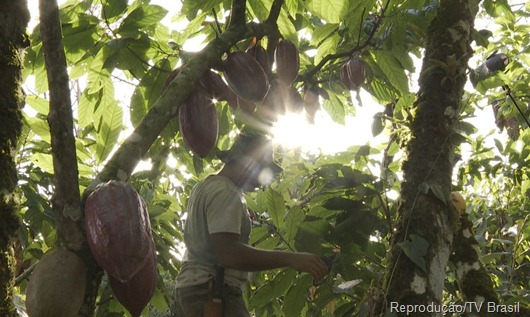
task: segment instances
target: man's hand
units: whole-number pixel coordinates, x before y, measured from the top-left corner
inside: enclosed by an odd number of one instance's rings
[[[288,258],[288,266],[300,272],[304,272],[308,273],[312,275],[315,281],[319,281],[323,279],[329,272],[328,267],[321,257],[308,253],[292,253]]]
[[[238,240],[239,235],[231,233],[215,233],[210,235],[218,263],[223,267],[235,269],[243,271],[256,271],[267,270],[285,267],[289,267],[299,272],[305,272],[311,274],[316,281],[323,279],[329,271],[328,267],[323,259],[316,255],[308,253],[298,252],[276,251],[259,249],[243,244]]]

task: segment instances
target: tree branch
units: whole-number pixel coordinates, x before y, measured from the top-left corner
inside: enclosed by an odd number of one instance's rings
[[[274,1],[271,7],[269,15],[266,20],[265,23],[272,23],[276,24],[277,21],[280,13],[281,12],[281,8],[284,2],[284,0],[274,0]]]
[[[231,16],[229,24],[229,27],[234,26],[241,26],[245,25],[246,21],[246,0],[234,0],[232,1],[231,12]]]
[[[85,240],[80,222],[81,214],[80,194],[78,180],[78,171],[69,83],[66,65],[66,60],[62,38],[57,0],[39,0],[41,31],[50,95],[50,107],[48,122],[50,126],[52,151],[54,170],[55,191],[52,205],[60,243],[74,250],[79,250]]]
[[[90,186],[89,190],[98,184],[112,179],[122,181],[127,181],[138,163],[171,119],[178,115],[178,110],[181,104],[185,102],[198,80],[207,70],[212,68],[220,62],[220,57],[239,41],[254,36],[262,37],[274,31],[274,26],[265,23],[259,24],[250,23],[246,25],[235,25],[231,26],[217,38],[212,41],[200,52],[192,56],[166,90],[153,105],[133,132],[124,142],[111,158],[103,169]]]

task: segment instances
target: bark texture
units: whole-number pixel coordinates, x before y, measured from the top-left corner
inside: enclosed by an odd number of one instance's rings
[[[26,1],[22,0],[0,0],[0,74],[0,134],[0,316],[18,316],[13,303],[13,292],[15,268],[14,245],[15,234],[19,226],[17,194],[15,189],[18,181],[16,167],[16,157],[17,143],[22,129],[22,115],[20,110],[24,103],[24,93],[21,87],[22,80],[21,71],[23,64],[23,49],[29,45],[29,41],[25,32],[29,19],[29,13]]]
[[[440,2],[437,14],[428,31],[428,39],[419,83],[420,87],[415,103],[416,115],[411,125],[412,137],[407,147],[407,158],[403,165],[404,179],[401,190],[402,203],[399,210],[399,222],[391,246],[388,270],[385,280],[386,310],[390,308],[392,303],[408,305],[420,305],[439,304],[442,299],[446,266],[450,255],[454,233],[458,227],[458,213],[450,203],[451,181],[455,145],[452,138],[459,115],[461,99],[466,78],[467,63],[473,52],[470,45],[475,16],[478,10],[478,0],[444,0]],[[429,316],[434,314],[423,312],[413,312],[411,316]],[[398,315],[406,314],[393,310]]]
[[[48,119],[48,123],[50,127],[52,152],[54,169],[54,182],[55,186],[52,204],[59,245],[63,246],[81,256],[86,266],[86,277],[87,283],[84,303],[80,311],[79,316],[92,316],[94,311],[95,303],[102,275],[102,271],[97,265],[91,254],[84,232],[81,205],[81,199],[78,180],[78,171],[74,132],[73,119],[66,59],[62,39],[61,22],[59,16],[58,4],[56,0],[39,0],[41,32],[50,96],[50,109]]]

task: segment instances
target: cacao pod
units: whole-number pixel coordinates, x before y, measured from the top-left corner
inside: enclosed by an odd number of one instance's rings
[[[82,259],[73,252],[63,249],[58,249],[50,253],[45,254],[37,264],[29,279],[26,292],[26,306],[27,312],[30,317],[73,317],[77,316],[84,300],[85,289],[86,285],[86,269]]]
[[[256,43],[256,44],[247,49],[247,53],[249,53],[258,62],[265,72],[268,77],[270,76],[271,72],[271,64],[268,53],[267,52],[263,46],[262,46],[258,43]]]
[[[275,52],[276,70],[279,80],[287,85],[291,85],[297,77],[300,65],[298,50],[294,43],[288,40],[282,40],[277,46]]]
[[[162,88],[162,93],[164,93],[167,89],[173,80],[177,77],[181,70],[181,67],[177,67],[179,68],[174,69],[168,76],[165,81]]]
[[[237,94],[230,89],[229,89],[227,93],[227,102],[231,109],[236,110],[238,107],[238,98]]]
[[[286,95],[284,99],[284,103],[285,105],[286,111],[290,113],[298,113],[302,112],[304,108],[304,104],[302,96],[300,94],[296,88],[292,86],[291,86],[287,88]]]
[[[306,112],[307,121],[314,124],[314,120],[316,112],[320,109],[319,94],[318,88],[312,87],[307,89],[306,88],[304,95],[304,108]]]
[[[229,53],[226,59],[223,63],[223,71],[227,82],[230,88],[240,97],[250,102],[261,102],[267,93],[269,85],[268,77],[263,69],[253,56],[243,51],[236,51],[238,52]]]
[[[116,299],[131,313],[132,317],[138,317],[149,302],[155,291],[158,275],[156,263],[157,263],[155,250],[150,253],[149,259],[142,268],[128,281],[123,283],[109,275],[109,283],[112,291]]]
[[[245,113],[250,115],[254,113],[256,108],[255,104],[247,101],[238,96],[237,97],[237,103],[239,108]]]
[[[209,69],[200,79],[198,83],[198,86],[202,93],[211,98],[218,100],[223,101],[228,99],[228,93],[229,89],[228,87],[219,74],[216,73]],[[162,88],[162,92],[165,92],[171,83],[181,71],[180,66],[170,73],[164,83]]]
[[[88,197],[85,203],[85,224],[88,243],[92,253],[98,265],[110,275],[123,282],[130,280],[145,264],[149,260],[147,256],[154,248],[148,212],[144,201],[131,185],[115,180],[100,184]]]
[[[201,78],[199,81],[199,87],[201,88],[201,92],[212,99],[221,101],[225,101],[229,98],[228,94],[230,90],[224,81],[218,73],[208,70]]]
[[[195,92],[190,97],[187,102],[181,105],[179,109],[179,128],[185,144],[192,152],[202,158],[206,157],[215,147],[218,136],[218,115],[214,105],[210,99],[200,92]]]
[[[363,61],[359,58],[351,57],[341,68],[340,74],[342,83],[348,90],[357,90],[364,82],[366,78],[366,69]]]
[[[282,82],[277,79],[273,79],[271,83],[269,90],[263,102],[259,105],[257,109],[257,113],[259,117],[266,121],[273,122],[277,121],[281,115],[285,114],[286,110],[285,103],[288,97],[288,87]]]

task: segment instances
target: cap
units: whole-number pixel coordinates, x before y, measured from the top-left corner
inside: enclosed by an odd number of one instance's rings
[[[217,155],[222,162],[227,163],[244,157],[248,157],[258,161],[263,168],[270,168],[275,175],[283,171],[283,168],[274,162],[273,154],[272,141],[263,135],[257,134],[245,134],[243,133],[238,135],[230,150],[218,152]]]

